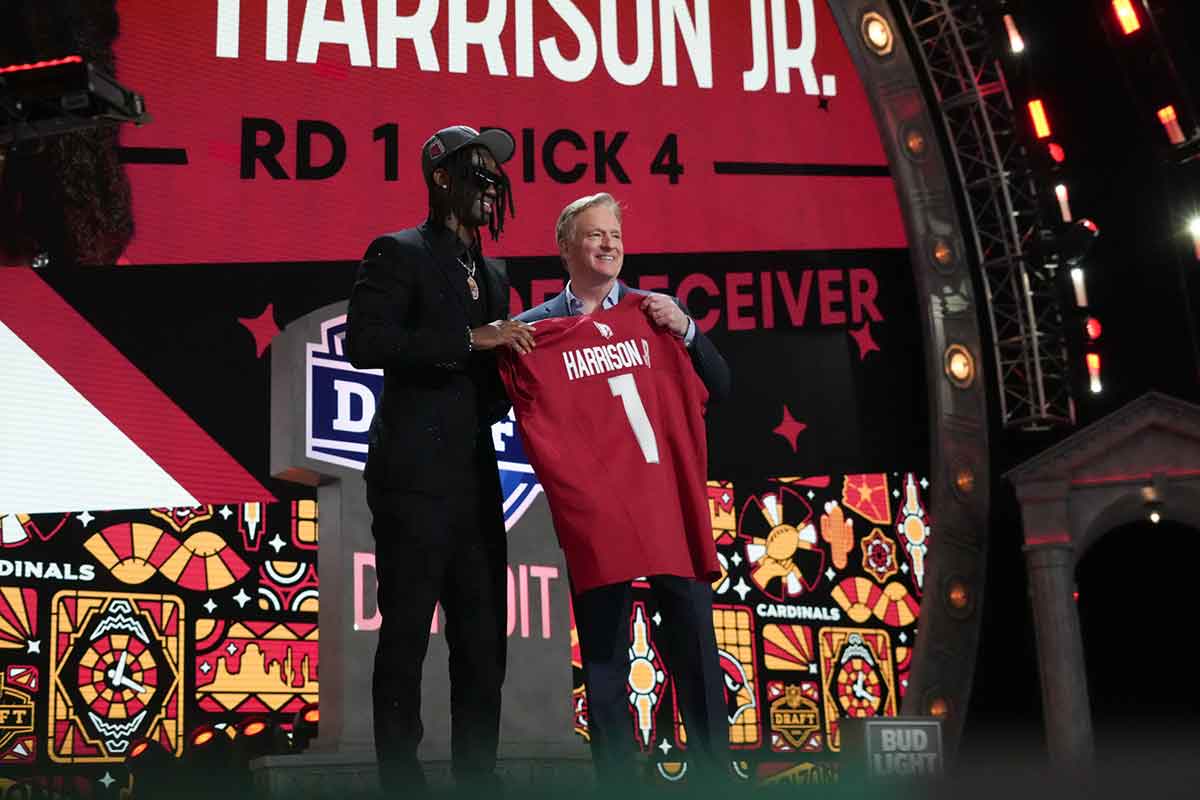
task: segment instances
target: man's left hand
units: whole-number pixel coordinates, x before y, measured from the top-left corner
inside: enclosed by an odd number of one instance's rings
[[[648,294],[642,302],[641,307],[651,321],[658,326],[668,328],[671,332],[680,337],[686,336],[689,326],[689,318],[675,302],[672,298],[662,294]]]

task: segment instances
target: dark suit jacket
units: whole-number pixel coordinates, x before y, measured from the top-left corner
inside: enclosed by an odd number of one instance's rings
[[[357,272],[349,304],[345,345],[348,358],[356,368],[383,368],[385,380],[383,395],[371,426],[365,480],[379,490],[455,494],[464,479],[481,476],[498,487],[489,426],[507,414],[509,406],[492,353],[470,352],[465,276],[457,259],[462,247],[453,231],[429,223],[376,238],[369,246]],[[501,262],[485,258],[476,276],[483,292],[485,321],[508,318],[509,285]]]
[[[710,402],[718,402],[728,397],[731,387],[731,372],[726,361],[708,338],[697,327],[692,343],[688,350],[694,368],[709,392]],[[525,322],[535,322],[543,319],[569,316],[569,307],[565,289],[562,293],[541,304],[518,315],[516,319]],[[651,293],[644,290],[635,289],[619,281],[618,301],[630,294],[646,295]],[[688,309],[676,298],[672,298],[686,313]]]

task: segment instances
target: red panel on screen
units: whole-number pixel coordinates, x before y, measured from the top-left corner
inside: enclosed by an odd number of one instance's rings
[[[507,167],[519,209],[496,251],[512,255],[553,254],[552,223],[564,203],[586,193],[609,190],[628,206],[626,225],[631,247],[641,252],[701,252],[902,247],[905,241],[894,190],[863,89],[831,16],[821,0],[720,2],[653,0],[642,26],[636,3],[618,3],[609,31],[595,3],[536,0],[396,2],[397,14],[435,13],[428,39],[381,35],[374,2],[291,0],[175,4],[122,0],[119,64],[121,82],[144,94],[154,122],[122,133],[125,146],[186,149],[187,164],[130,164],[138,233],[127,254],[133,263],[157,263],[355,259],[373,234],[412,224],[424,215],[425,197],[418,165],[420,145],[433,130],[454,123],[505,127],[517,138],[517,153]],[[285,136],[274,179],[261,162],[243,179],[243,125],[246,118],[271,120]],[[319,167],[331,157],[330,125],[345,141],[345,164],[324,179],[299,179],[295,141],[300,120],[317,120],[310,162]],[[806,166],[804,175],[729,174],[716,168],[717,162],[771,162]],[[491,19],[498,46],[465,45],[467,28],[448,17],[461,6],[472,24]],[[554,62],[586,56],[594,43],[594,66],[573,69]],[[671,184],[667,146],[672,133],[681,172]],[[597,138],[610,153],[598,180]],[[388,149],[394,149],[394,180],[386,180]],[[786,12],[785,28],[771,18],[776,4]],[[267,8],[287,10],[268,22]],[[339,36],[355,45],[324,41]],[[580,172],[571,183],[562,174]]]

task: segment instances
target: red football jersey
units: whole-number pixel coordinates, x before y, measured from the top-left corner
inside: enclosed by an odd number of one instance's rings
[[[609,310],[588,315],[541,320],[534,324],[536,348],[525,356],[503,348],[500,359],[501,374],[512,399],[523,445],[546,495],[576,593],[645,575],[666,574],[713,580],[720,574],[712,535],[706,488],[707,453],[703,413],[708,394],[679,338],[652,324],[640,308],[641,296],[630,296]]]

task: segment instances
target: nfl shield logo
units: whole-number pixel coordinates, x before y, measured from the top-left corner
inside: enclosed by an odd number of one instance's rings
[[[501,482],[506,530],[511,530],[542,490],[526,455],[517,430],[514,413],[510,408],[507,418],[492,426],[493,442],[495,447]]]

